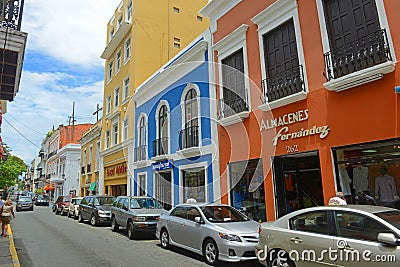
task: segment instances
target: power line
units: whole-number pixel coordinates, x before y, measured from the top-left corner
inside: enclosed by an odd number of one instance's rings
[[[39,149],[40,149],[42,148],[38,146],[30,140],[18,130],[4,117],[3,118],[8,124],[11,127],[25,139],[33,145]]]
[[[13,116],[12,117],[10,113],[7,113],[7,116],[11,117],[14,120],[27,128],[38,134],[42,136],[47,135],[43,133],[41,133],[39,132],[27,125],[18,120]]]

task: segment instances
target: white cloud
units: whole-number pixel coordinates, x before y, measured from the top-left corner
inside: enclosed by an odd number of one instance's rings
[[[107,24],[121,0],[61,0],[30,0],[25,2],[22,25],[21,30],[28,33],[28,44],[33,51],[40,51],[53,57],[58,60],[71,64],[77,64],[86,67],[98,66],[104,64],[100,56],[106,45]]]

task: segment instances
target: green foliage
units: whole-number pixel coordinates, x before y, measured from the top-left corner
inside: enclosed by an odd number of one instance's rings
[[[9,155],[7,159],[8,160],[2,161],[0,163],[0,189],[1,187],[2,189],[5,184],[7,184],[9,188],[10,185],[15,185],[15,182],[21,174],[22,174],[27,171],[27,166],[24,162],[23,160],[16,156],[10,155]]]
[[[43,189],[39,188],[37,189],[35,189],[34,193],[38,195],[41,194],[45,193],[45,191]]]

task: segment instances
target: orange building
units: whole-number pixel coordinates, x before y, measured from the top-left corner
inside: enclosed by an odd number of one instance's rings
[[[222,201],[241,209],[254,218],[261,220],[272,220],[294,210],[316,205],[324,205],[338,191],[345,192],[348,202],[353,202],[357,192],[364,191],[377,199],[380,205],[397,199],[400,191],[400,82],[397,61],[400,49],[400,25],[396,10],[400,10],[400,1],[380,0],[325,0],[307,1],[285,0],[272,1],[230,0],[223,3],[213,0],[201,12],[210,18],[215,52],[217,90],[219,113],[219,139]]]

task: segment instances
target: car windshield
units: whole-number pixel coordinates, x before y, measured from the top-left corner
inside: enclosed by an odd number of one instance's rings
[[[82,200],[83,199],[75,199],[75,204],[80,204]]]
[[[20,197],[19,200],[19,202],[32,202],[32,199],[29,197]]]
[[[243,214],[231,207],[227,206],[205,206],[201,208],[201,209],[208,221],[215,223],[235,222],[248,221],[249,219],[243,215]]]
[[[131,209],[162,209],[162,207],[160,203],[157,200],[149,198],[132,198],[131,203]]]
[[[379,217],[393,225],[395,227],[399,229],[400,229],[400,211],[387,211],[389,212],[385,212],[375,213],[375,215]]]
[[[116,197],[100,197],[95,199],[95,203],[96,207],[98,205],[110,205],[114,202],[115,198]]]
[[[71,200],[72,199],[68,196],[65,196],[63,200],[63,202],[70,202]]]
[[[39,200],[48,200],[48,196],[38,195],[37,198]]]

